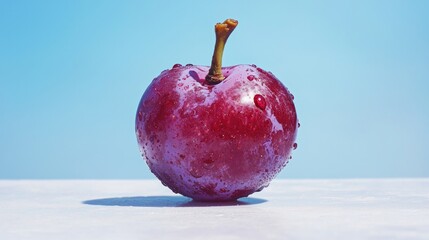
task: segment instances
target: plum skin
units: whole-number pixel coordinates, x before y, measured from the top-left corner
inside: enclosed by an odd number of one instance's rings
[[[247,196],[266,187],[288,162],[295,143],[298,126],[298,121],[292,95],[284,85],[272,74],[252,65],[239,65],[221,68],[226,79],[215,85],[208,84],[204,79],[210,67],[189,65],[185,66],[175,65],[172,69],[163,71],[149,86],[141,98],[136,115],[136,133],[140,150],[150,169],[163,184],[175,192],[199,201],[228,201]],[[264,99],[265,106],[259,102]],[[259,97],[257,102],[255,95]]]

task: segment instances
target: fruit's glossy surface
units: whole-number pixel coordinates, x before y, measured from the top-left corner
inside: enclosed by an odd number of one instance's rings
[[[265,188],[287,163],[294,146],[298,126],[298,122],[292,95],[274,75],[253,65],[238,65],[221,69],[225,79],[216,85],[209,85],[205,79],[210,67],[189,65],[183,66],[176,64],[172,69],[163,71],[151,84],[145,92],[139,104],[136,119],[136,132],[140,149],[152,172],[167,186],[173,191],[197,200],[210,201],[234,200]]]

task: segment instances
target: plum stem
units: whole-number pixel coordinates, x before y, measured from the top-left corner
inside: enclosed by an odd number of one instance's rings
[[[215,26],[216,41],[210,69],[206,77],[206,81],[210,84],[217,84],[226,78],[222,75],[222,58],[225,45],[229,36],[233,31],[238,24],[238,21],[233,19],[228,19],[221,23],[217,23]]]

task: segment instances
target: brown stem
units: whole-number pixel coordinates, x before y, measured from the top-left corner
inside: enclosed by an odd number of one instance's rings
[[[229,36],[233,31],[239,22],[233,19],[228,19],[221,23],[217,23],[215,26],[216,41],[213,55],[212,60],[211,67],[206,77],[206,81],[210,84],[216,84],[220,82],[225,79],[222,73],[222,58],[225,45]]]

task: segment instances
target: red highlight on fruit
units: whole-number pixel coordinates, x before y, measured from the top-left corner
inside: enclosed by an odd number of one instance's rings
[[[230,201],[247,196],[266,187],[288,162],[296,145],[295,141],[299,125],[292,95],[288,90],[273,74],[253,65],[238,65],[222,68],[222,56],[227,39],[238,24],[236,20],[228,19],[215,25],[216,41],[211,66],[184,65],[176,64],[170,69],[164,71],[154,79],[141,98],[136,115],[136,134],[140,150],[150,169],[163,183],[173,191],[200,201]]]

